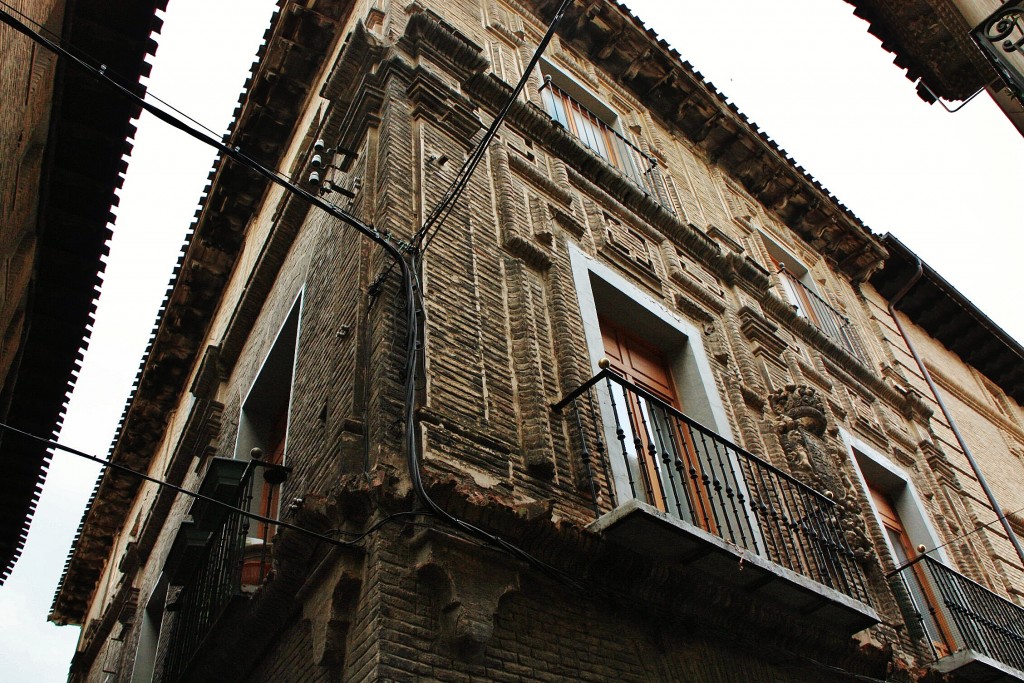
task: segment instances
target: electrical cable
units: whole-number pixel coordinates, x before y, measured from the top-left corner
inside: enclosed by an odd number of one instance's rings
[[[556,29],[568,7],[572,4],[571,0],[563,0],[549,25],[547,30],[507,101],[494,118],[484,135],[467,158],[440,201],[432,210],[409,242],[412,251],[422,251],[428,247],[454,208],[455,201],[461,196],[472,175],[486,152],[487,148],[514,104],[524,89],[543,53],[553,37]],[[377,286],[390,274],[392,264],[374,280]]]
[[[880,679],[870,676],[853,672],[839,667],[821,662],[809,657],[781,649],[780,652],[808,663],[815,667],[834,673],[838,673],[866,683],[893,683],[892,678]]]
[[[470,157],[466,160],[456,179],[437,206],[433,210],[410,242],[417,248],[422,244],[425,250],[432,239],[431,231],[437,232],[451,211],[455,201],[460,197],[475,170],[504,120],[524,89],[545,50],[552,39],[559,23],[573,0],[562,0],[553,17],[542,39],[538,45],[512,93],[505,104],[492,121],[485,134]]]
[[[293,530],[335,545],[352,546],[355,541],[342,541],[299,526],[294,524],[249,511],[219,500],[143,473],[116,462],[111,461],[33,434],[7,424],[0,422],[0,429],[40,443],[50,448],[57,449],[99,464],[106,468],[112,469],[133,476],[192,498],[244,516],[250,519],[270,525],[274,525]],[[367,534],[363,533],[353,540],[358,540]]]
[[[925,556],[937,550],[950,545],[964,539],[989,527],[994,524],[1024,511],[1024,507],[1022,507],[998,516],[994,519],[984,524],[980,524],[970,530],[920,553],[917,557],[889,572],[888,576],[891,576],[902,571],[908,567],[918,562]]]
[[[0,7],[8,10],[36,28],[37,32],[50,38],[53,42],[62,46],[70,53],[75,53],[83,56],[79,58],[84,62],[86,58],[95,64],[99,64],[103,72],[108,75],[113,74],[124,80],[124,76],[112,70],[98,59],[87,52],[66,43],[60,35],[55,33],[39,22],[11,5],[4,0],[0,0]],[[151,98],[171,111],[213,135],[219,135],[217,132],[155,94],[146,86],[146,97]]]
[[[187,125],[170,114],[154,106],[105,74],[104,70],[91,66],[62,47],[31,29],[8,13],[0,9],[0,20],[55,53],[68,59],[91,75],[107,83],[168,125],[218,150],[224,155],[264,178],[283,187],[287,191],[305,200],[358,231],[383,248],[399,267],[406,306],[405,413],[404,420],[405,444],[412,482],[418,498],[440,519],[519,558],[553,578],[581,590],[586,588],[567,574],[531,555],[518,546],[452,515],[432,500],[425,488],[419,464],[415,431],[415,395],[419,348],[417,307],[422,300],[409,263],[391,239],[338,207],[295,185],[251,158],[240,150]],[[571,0],[563,0],[541,45],[546,46]],[[539,57],[536,53],[530,64],[535,64]],[[512,101],[502,110],[507,113]],[[110,466],[124,467],[110,462]],[[335,544],[344,542],[331,539]]]
[[[226,156],[354,228],[380,246],[393,258],[392,266],[377,279],[381,282],[396,262],[400,266],[406,297],[406,318],[405,437],[411,477],[418,497],[427,507],[429,511],[406,511],[391,513],[351,539],[341,540],[291,523],[257,514],[156,478],[114,462],[100,458],[2,423],[0,428],[155,484],[261,522],[293,530],[334,546],[350,547],[396,519],[412,516],[433,515],[462,531],[481,538],[486,542],[481,546],[494,546],[522,560],[558,581],[584,591],[586,587],[568,574],[540,560],[512,543],[452,515],[431,499],[424,485],[418,460],[415,430],[415,392],[419,349],[417,305],[425,312],[421,290],[409,264],[402,255],[402,250],[423,251],[428,247],[450,214],[504,119],[520,94],[571,1],[563,0],[516,88],[506,104],[498,114],[444,196],[409,243],[401,249],[392,244],[391,238],[330,203],[297,186],[279,173],[265,167],[241,152],[204,133],[189,126],[139,97],[107,74],[105,67],[93,67],[63,47],[23,24],[6,11],[0,10],[0,21],[111,84],[161,121],[216,149]],[[882,680],[858,674],[805,657],[799,657],[814,666],[874,683],[887,683]],[[214,131],[152,94],[148,95],[197,126],[215,135]],[[1001,517],[932,549],[940,548],[999,521]],[[416,522],[405,522],[409,525],[431,528],[441,533],[447,533],[435,527]],[[23,16],[17,9],[0,0],[1,5]],[[421,265],[418,255],[414,255],[413,264]],[[351,534],[340,530],[331,530],[336,534]]]

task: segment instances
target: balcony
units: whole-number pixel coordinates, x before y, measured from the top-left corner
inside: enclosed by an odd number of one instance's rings
[[[919,637],[928,641],[935,659],[934,668],[942,672],[954,672],[964,680],[1005,681],[1024,681],[1024,609],[926,555],[922,555],[896,571],[910,600],[904,607],[909,622],[916,625]]]
[[[553,83],[549,75],[541,89],[544,107],[553,120],[564,128],[595,154],[611,165],[632,182],[641,191],[675,216],[675,211],[669,199],[668,191],[657,160],[644,152],[624,137],[604,120]]]
[[[805,285],[782,265],[778,272],[785,285],[795,299],[795,304],[799,312],[834,342],[863,363],[868,363],[859,340],[848,318],[833,307],[815,292]]]
[[[972,31],[973,38],[1012,93],[1020,102],[1024,104],[1024,20],[1024,0],[1011,0],[1003,4]]]
[[[186,680],[190,664],[218,622],[234,604],[244,601],[267,574],[269,567],[268,538],[271,530],[268,525],[258,524],[258,534],[251,534],[250,517],[197,498],[180,529],[165,564],[164,571],[171,586],[180,586],[180,592],[167,608],[173,615],[163,681]],[[199,490],[200,494],[241,510],[249,510],[253,502],[254,481],[260,478],[257,472],[263,467],[263,480],[283,480],[285,467],[261,462],[214,458]],[[280,470],[282,475],[276,478],[269,475],[274,470]]]
[[[564,412],[589,477],[596,521],[590,527],[612,540],[670,563],[690,565],[763,599],[781,603],[851,634],[879,621],[869,604],[863,572],[843,533],[834,501],[701,425],[647,391],[604,369],[552,407],[557,412]]]

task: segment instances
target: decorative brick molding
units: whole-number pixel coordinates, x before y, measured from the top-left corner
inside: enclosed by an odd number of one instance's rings
[[[857,491],[843,462],[840,449],[828,430],[829,424],[825,403],[813,387],[802,385],[790,385],[772,392],[768,400],[777,417],[775,429],[794,475],[836,501],[847,541],[861,562],[866,562],[874,558],[873,546],[867,537]]]
[[[494,632],[494,617],[500,600],[510,593],[519,589],[518,570],[503,556],[495,556],[480,549],[477,545],[429,530],[421,530],[410,542],[416,553],[415,570],[426,584],[430,586],[439,598],[440,610],[438,617],[441,631],[459,656],[470,659],[479,655]]]

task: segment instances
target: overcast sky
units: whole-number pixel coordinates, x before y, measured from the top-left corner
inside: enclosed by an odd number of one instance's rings
[[[892,231],[1017,339],[1024,339],[1024,326],[1018,302],[1024,279],[1017,262],[1024,254],[1024,239],[1018,207],[1024,182],[1024,141],[986,97],[979,97],[955,115],[925,104],[845,2],[838,0],[701,0],[631,0],[628,5],[878,234]],[[94,454],[106,454],[172,271],[213,162],[213,151],[147,117],[141,121],[120,203],[97,321],[61,439],[64,443]],[[47,625],[45,618],[98,467],[58,453],[34,521],[26,550],[0,595],[0,676],[6,681],[56,681],[65,679],[79,629]],[[273,7],[273,0],[170,0],[149,89],[218,132],[225,130]]]

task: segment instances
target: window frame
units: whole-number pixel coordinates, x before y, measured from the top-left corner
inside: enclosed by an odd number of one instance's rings
[[[821,323],[814,311],[814,307],[808,296],[807,292],[794,285],[790,278],[795,280],[812,294],[827,302],[819,291],[811,275],[810,269],[798,258],[769,234],[762,230],[758,230],[764,246],[775,272],[786,271],[779,274],[779,278],[788,300],[794,307],[797,313],[820,327]]]
[[[289,308],[241,403],[233,455],[233,459],[249,461],[252,448],[261,448],[265,461],[282,465],[286,464],[297,366],[301,334],[304,291],[300,291]],[[272,485],[263,478],[266,468],[260,467],[253,471],[253,496],[249,506],[252,511],[265,516],[276,518],[280,510],[280,485]],[[268,401],[267,394],[288,391],[282,410],[271,415],[261,415],[262,409],[257,404]],[[273,537],[273,531],[262,522],[249,530],[249,537],[255,546]],[[269,418],[283,423],[283,430],[276,424],[261,429],[255,425],[259,420]],[[270,376],[286,372],[288,379],[285,386],[273,381]]]
[[[595,289],[612,291],[618,300],[627,301],[635,317],[641,316],[659,326],[678,345],[669,349],[665,337],[654,342],[668,354],[668,369],[680,403],[686,407],[688,416],[712,431],[732,442],[733,436],[702,341],[700,330],[687,321],[675,315],[611,267],[587,255],[576,244],[569,244],[570,259],[593,375],[601,371],[600,362],[605,355],[599,299],[608,297]],[[617,500],[621,503],[632,496],[626,466],[619,458],[608,458]],[[606,428],[614,430],[613,410],[607,397],[601,396],[599,408]],[[614,433],[605,434],[606,443],[615,443]],[[730,461],[730,466],[738,474],[739,464]],[[743,477],[737,474],[737,485],[743,486]],[[620,315],[624,312],[617,306],[614,313]]]
[[[875,521],[881,531],[883,540],[896,566],[883,568],[889,573],[906,567],[921,554],[917,550],[918,545],[930,550],[929,555],[946,567],[952,567],[933,524],[912,481],[901,469],[865,442],[840,427],[840,434],[857,475],[858,483],[868,502]],[[920,561],[910,569],[918,585],[914,588],[906,586],[914,607],[919,613],[923,608],[916,602],[923,599],[931,612],[931,626],[919,625],[938,658],[947,656],[958,650],[963,639],[939,600],[931,580]],[[889,514],[881,509],[875,496],[883,497],[896,516],[895,526],[887,521]],[[892,537],[893,532],[905,535],[905,541],[898,549]]]
[[[650,189],[644,178],[646,170],[637,163],[636,155],[644,156],[639,148],[627,138],[623,129],[622,115],[606,103],[605,98],[598,95],[549,60],[541,59],[538,66],[542,78],[541,97],[544,111],[571,135],[596,155],[625,175],[635,184],[643,188]]]

